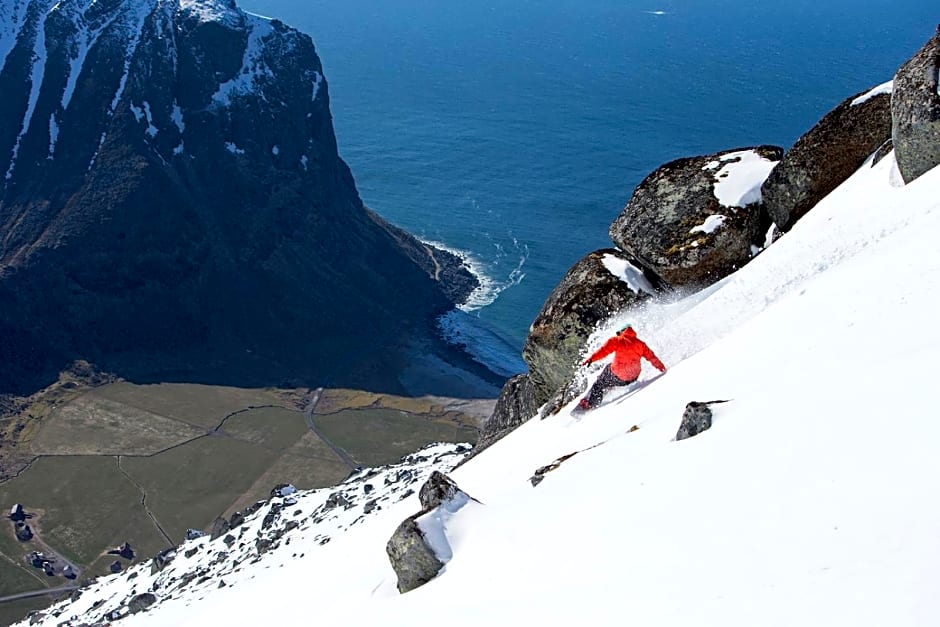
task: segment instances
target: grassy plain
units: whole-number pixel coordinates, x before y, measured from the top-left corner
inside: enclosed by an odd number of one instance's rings
[[[116,401],[126,405],[140,408],[159,415],[205,429],[217,427],[227,415],[245,408],[285,404],[286,393],[272,389],[247,389],[219,386],[168,383],[148,385],[138,385],[125,382],[119,382],[95,389],[95,393],[100,397]]]
[[[16,479],[0,485],[0,502],[6,510],[14,503],[22,503],[27,511],[37,513],[37,517],[28,522],[40,533],[43,540],[69,559],[81,564],[91,563],[107,545],[116,538],[125,525],[130,513],[140,508],[141,495],[137,488],[121,473],[115,457],[83,456],[41,457]]]
[[[317,415],[313,418],[326,437],[345,450],[362,464],[367,466],[394,463],[404,456],[431,442],[475,442],[478,436],[475,429],[458,425],[447,419],[430,419],[397,410],[384,409],[351,409],[328,415]]]
[[[31,448],[34,453],[44,455],[144,455],[151,454],[201,435],[206,431],[177,420],[164,417],[143,409],[104,397],[95,389],[66,404],[53,410],[32,442]]]
[[[304,435],[273,462],[266,472],[259,477],[251,487],[227,508],[225,515],[241,510],[259,500],[269,498],[272,487],[280,483],[290,483],[301,489],[310,489],[336,485],[348,476],[350,470],[323,441],[311,432],[307,431]]]

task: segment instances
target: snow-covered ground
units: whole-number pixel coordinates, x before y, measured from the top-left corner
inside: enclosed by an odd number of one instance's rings
[[[417,496],[385,502],[383,508],[345,527],[311,518],[325,494],[297,515],[298,526],[279,538],[280,547],[234,568],[223,559],[196,594],[155,590],[159,605],[120,621],[128,625],[302,624],[403,625],[777,625],[940,625],[940,505],[935,494],[940,471],[940,423],[930,395],[940,354],[940,327],[934,320],[940,297],[940,167],[901,187],[893,156],[861,170],[745,268],[705,292],[630,317],[642,337],[668,363],[668,373],[644,389],[575,420],[567,413],[529,422],[449,475],[479,503],[441,519],[452,557],[440,575],[422,588],[399,596],[384,546],[401,519],[419,510]],[[141,593],[153,583],[146,566],[134,581],[123,575],[103,580],[48,624],[58,624],[103,597],[102,609],[125,597],[132,585]],[[714,427],[690,440],[672,441],[686,402],[730,399],[714,407]],[[534,488],[529,480],[536,469],[578,450]],[[221,539],[195,541],[203,560],[218,559]],[[258,517],[245,525],[250,543],[262,525]]]

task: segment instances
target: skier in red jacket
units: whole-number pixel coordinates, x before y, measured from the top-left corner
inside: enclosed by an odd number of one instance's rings
[[[584,361],[581,366],[600,360],[613,353],[614,361],[606,366],[590,390],[587,396],[579,401],[578,408],[582,410],[592,409],[600,404],[606,391],[614,387],[627,385],[636,381],[641,371],[641,358],[645,358],[655,367],[663,373],[667,370],[662,362],[642,340],[638,339],[636,333],[629,323],[618,331],[616,335],[605,342],[603,346]]]

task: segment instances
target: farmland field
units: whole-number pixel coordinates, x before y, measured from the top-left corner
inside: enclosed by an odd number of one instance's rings
[[[28,521],[37,536],[24,543],[14,537],[12,522],[0,520],[7,527],[0,532],[0,596],[67,584],[61,576],[48,577],[26,564],[27,553],[47,547],[84,570],[82,578],[105,574],[115,557],[106,551],[128,541],[142,560],[171,545],[181,542],[187,528],[207,529],[218,515],[228,515],[268,496],[274,485],[290,482],[300,489],[334,486],[347,477],[353,468],[336,453],[345,450],[358,464],[371,465],[389,464],[433,441],[473,442],[487,402],[473,406],[438,398],[411,399],[351,390],[308,390],[242,389],[216,386],[181,384],[137,385],[122,381],[103,381],[95,387],[65,378],[46,394],[25,399],[21,413],[8,418],[8,424],[25,423],[11,451],[30,461],[0,486],[0,510],[20,502],[31,516]],[[21,612],[48,604],[47,597],[0,604],[0,624],[7,624]],[[319,432],[310,430],[303,413],[308,404]]]
[[[393,409],[350,409],[327,415],[317,415],[314,420],[328,438],[343,448],[361,464],[368,466],[394,463],[404,456],[431,442],[475,442],[477,438],[476,430],[443,419],[435,420]]]

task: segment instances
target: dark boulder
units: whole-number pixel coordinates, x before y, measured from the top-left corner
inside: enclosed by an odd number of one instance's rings
[[[444,564],[426,542],[419,526],[416,521],[417,516],[412,516],[403,521],[395,531],[386,546],[387,554],[398,578],[397,588],[402,594],[423,585],[437,576]]]
[[[438,506],[442,503],[452,499],[461,491],[456,483],[446,475],[438,471],[434,471],[419,491],[419,498],[423,511],[428,511]]]
[[[712,426],[712,412],[708,403],[694,401],[688,403],[682,417],[682,420],[675,439],[678,441],[692,437],[708,429]]]
[[[109,567],[111,573],[117,573],[121,572],[123,568],[122,563],[118,560],[114,560]]]
[[[491,445],[535,415],[539,406],[535,399],[535,389],[531,379],[527,373],[510,378],[503,387],[492,415],[487,419],[482,428],[480,438],[473,452],[474,456]]]
[[[799,139],[772,171],[762,187],[763,204],[779,229],[786,231],[828,194],[855,172],[891,135],[890,84],[882,85],[848,98],[827,114],[811,129]]]
[[[760,187],[773,166],[782,158],[783,149],[773,146],[758,146],[696,157],[679,159],[661,166],[640,183],[624,210],[610,227],[610,237],[616,245],[672,287],[704,287],[719,280],[746,264],[754,254],[752,246],[762,243],[763,214],[760,202]]]
[[[228,520],[222,517],[218,517],[214,522],[210,531],[210,540],[214,540],[226,534],[231,530],[231,526]]]
[[[899,69],[894,78],[894,89],[891,102],[891,110],[893,123],[892,134],[898,166],[904,181],[909,183],[940,163],[940,75],[940,25],[938,31],[916,54]]]
[[[523,348],[523,357],[528,366],[532,397],[525,399],[523,405],[540,405],[549,399],[554,392],[571,378],[579,361],[587,338],[594,332],[597,325],[619,311],[647,300],[656,290],[656,283],[623,252],[613,249],[604,249],[590,253],[571,268],[551,293],[531,326]]]
[[[155,603],[156,603],[157,599],[155,595],[149,592],[136,595],[127,604],[128,609],[131,614],[135,614],[148,608]]]

